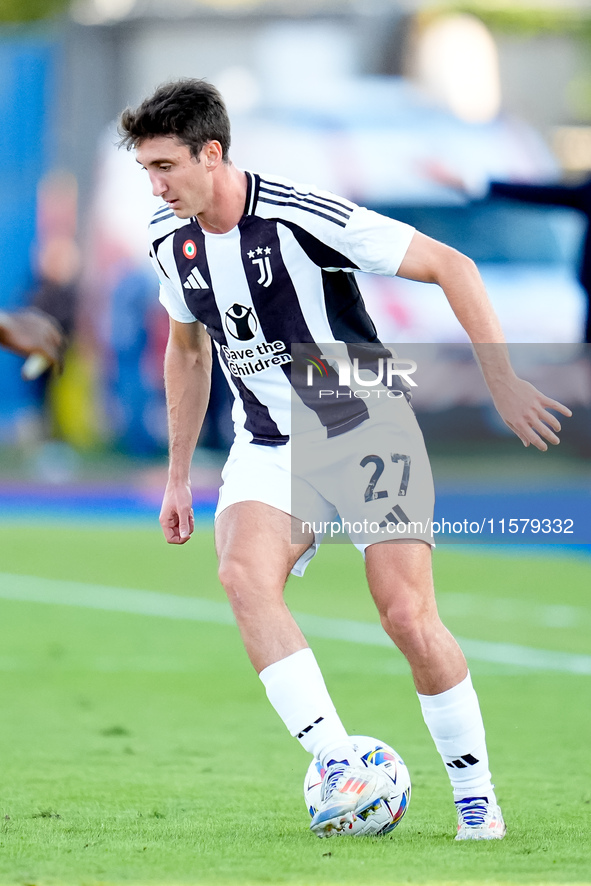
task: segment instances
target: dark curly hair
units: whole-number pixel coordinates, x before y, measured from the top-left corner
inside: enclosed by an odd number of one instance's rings
[[[230,123],[224,102],[218,90],[205,79],[184,79],[160,85],[153,95],[142,102],[137,109],[127,108],[122,112],[119,124],[120,144],[130,150],[146,139],[157,136],[174,136],[188,147],[194,157],[198,158],[204,145],[213,140],[218,140],[222,148],[223,160],[227,162],[230,143]]]

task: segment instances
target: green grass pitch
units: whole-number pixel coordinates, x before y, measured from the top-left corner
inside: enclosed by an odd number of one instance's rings
[[[397,747],[410,769],[414,789],[408,814],[394,833],[382,839],[318,839],[309,833],[301,786],[309,759],[272,711],[242,649],[236,628],[228,625],[2,598],[1,585],[12,574],[69,582],[137,589],[222,602],[209,530],[203,529],[183,548],[166,547],[156,527],[51,524],[0,525],[0,884],[86,886],[101,884],[292,884],[298,886],[354,884],[591,883],[590,675],[475,659],[470,663],[486,721],[492,769],[509,828],[506,841],[455,844],[455,814],[445,771],[424,726],[407,667],[396,650],[324,637],[311,642],[348,731],[375,735]],[[591,560],[573,557],[533,557],[442,547],[434,555],[441,610],[449,627],[461,637],[589,656]],[[365,586],[361,559],[350,546],[327,545],[302,579],[289,580],[288,603],[298,612],[377,623]]]

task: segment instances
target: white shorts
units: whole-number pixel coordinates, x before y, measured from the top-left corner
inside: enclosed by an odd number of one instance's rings
[[[388,420],[370,419],[344,434],[327,439],[325,430],[295,435],[288,444],[280,446],[264,446],[239,440],[234,443],[223,471],[216,517],[227,507],[238,502],[253,500],[268,504],[303,521],[314,534],[314,542],[291,569],[293,574],[302,575],[325,535],[347,535],[361,552],[374,543],[393,540],[408,541],[421,540],[433,545],[432,525],[434,502],[432,474],[422,435],[413,411],[405,399],[400,399]]]

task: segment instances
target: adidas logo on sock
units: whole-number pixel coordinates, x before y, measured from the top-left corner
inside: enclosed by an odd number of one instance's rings
[[[324,717],[321,716],[317,719],[311,724],[304,728],[297,736],[298,739],[302,738],[306,734],[312,730],[314,726],[323,721]]]
[[[451,768],[456,768],[460,769],[464,768],[468,765],[472,766],[480,761],[471,754],[467,754],[458,759],[451,762],[447,762],[446,765]]]

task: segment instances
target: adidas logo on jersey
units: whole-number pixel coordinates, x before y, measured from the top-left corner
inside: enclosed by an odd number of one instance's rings
[[[185,289],[208,289],[210,288],[199,271],[197,267],[194,267],[183,285]]]

